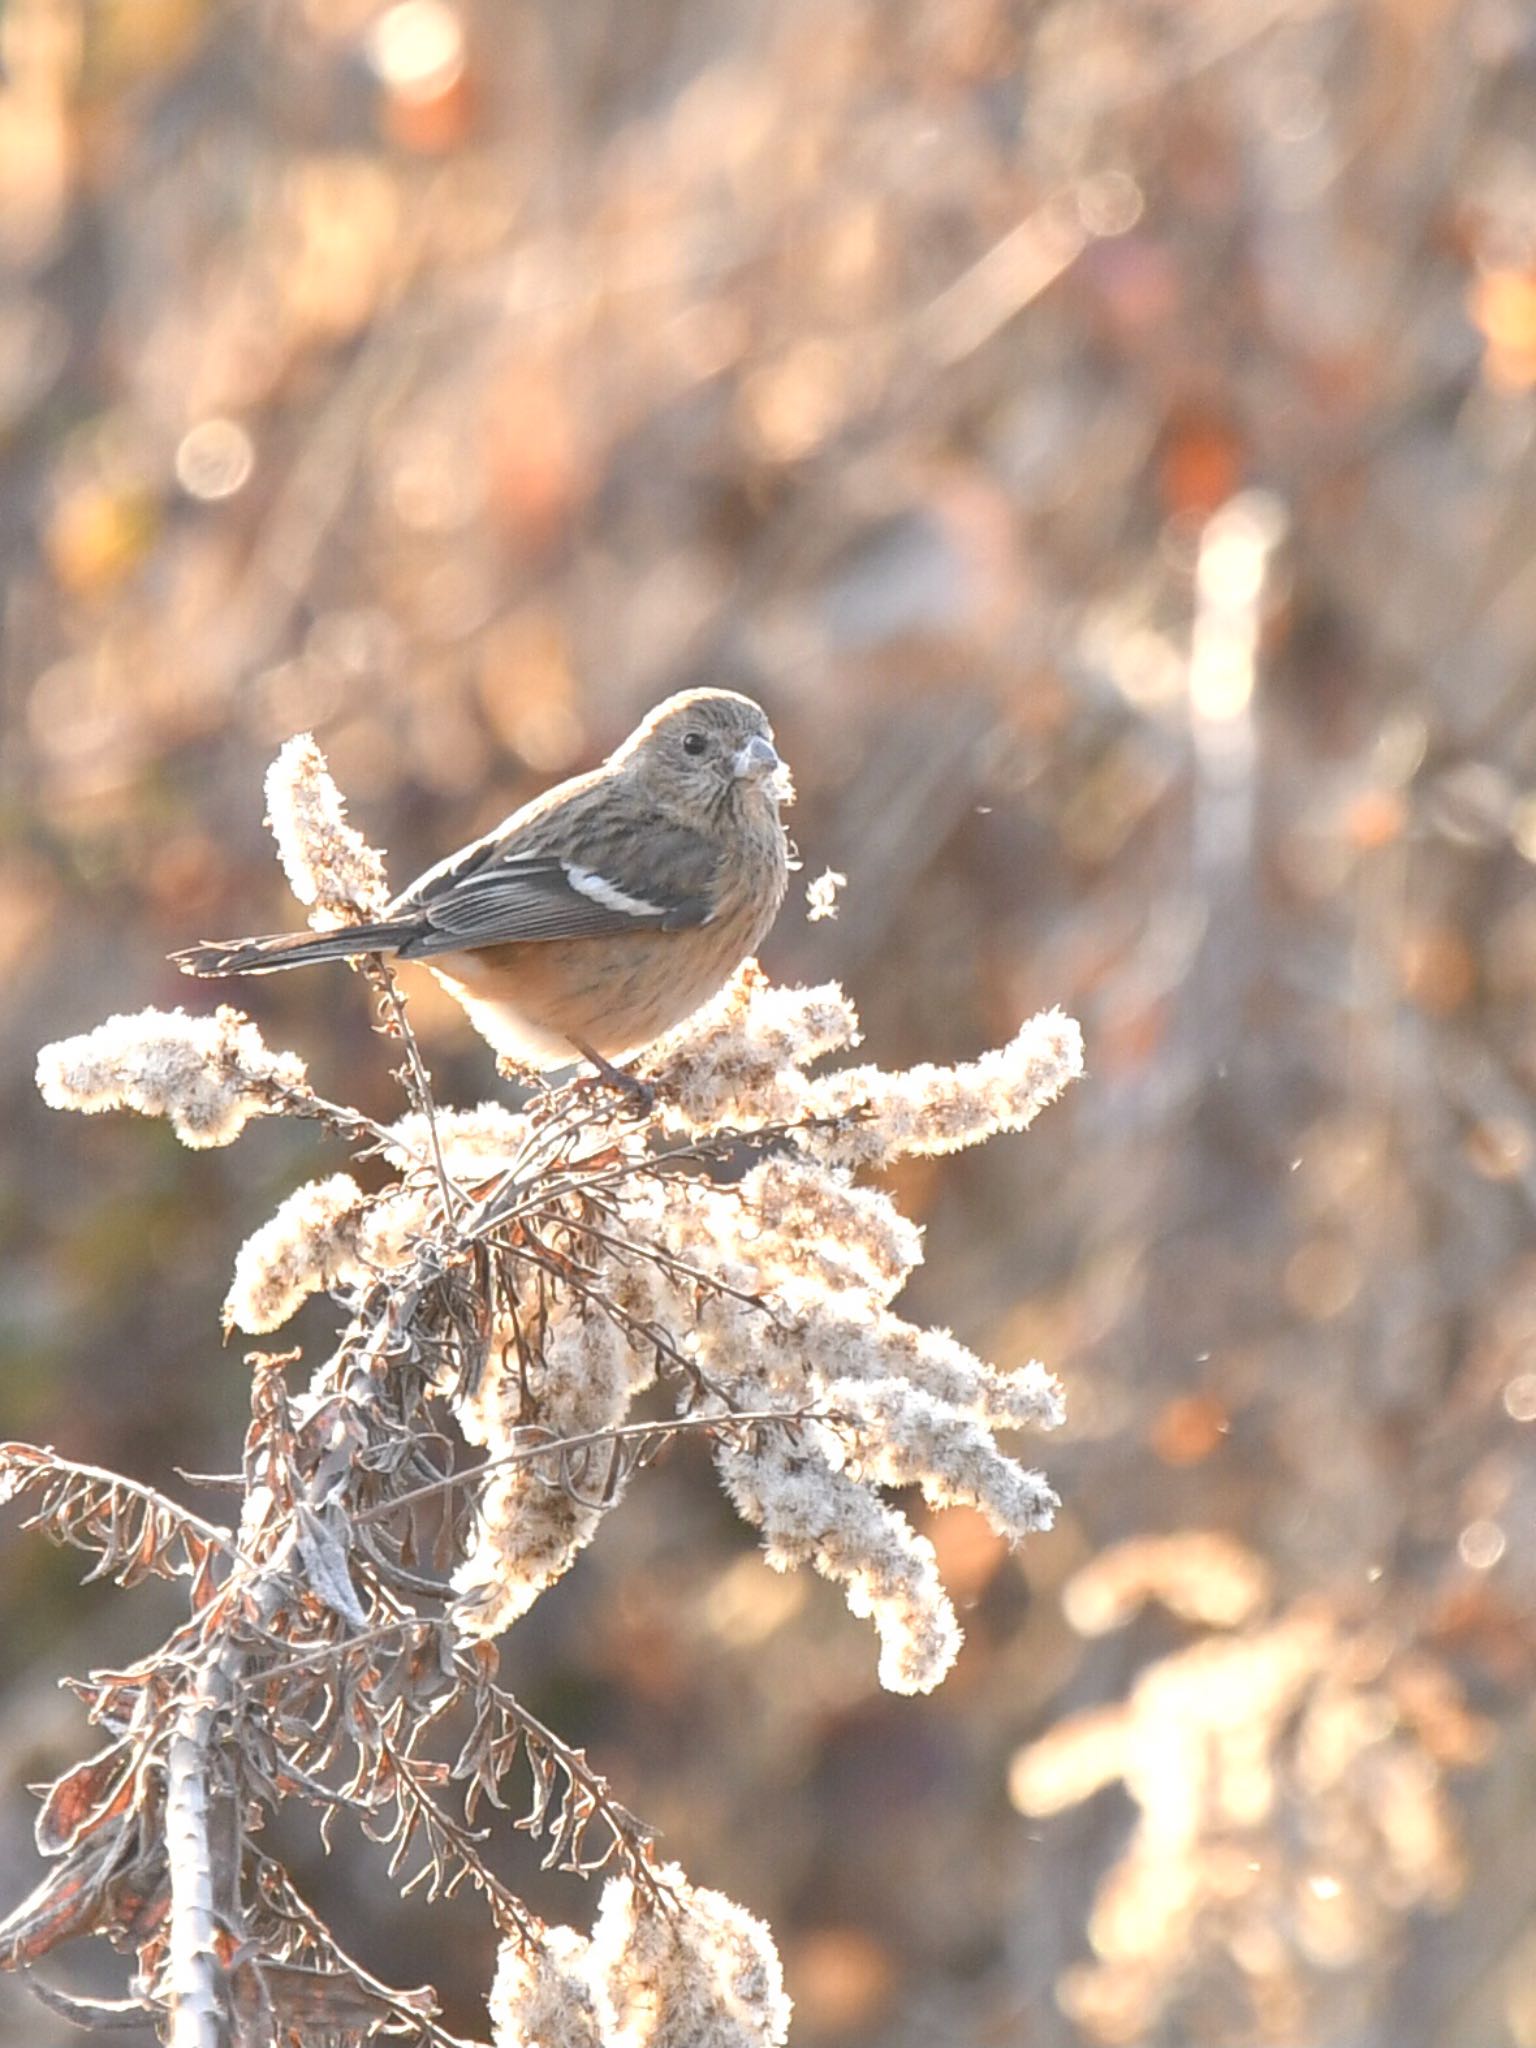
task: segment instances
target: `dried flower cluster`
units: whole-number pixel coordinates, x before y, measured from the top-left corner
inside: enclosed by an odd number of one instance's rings
[[[652,1911],[627,1878],[608,1883],[590,1940],[569,1928],[545,1929],[539,1948],[509,1943],[503,1948],[490,2004],[496,2048],[687,2048],[775,2048],[787,2038],[790,2010],[775,1949],[766,1927],[718,1892],[692,1888],[674,1864],[657,1871],[678,1909],[665,1915]]]
[[[225,1327],[259,1334],[281,1327],[312,1293],[362,1279],[365,1269],[360,1230],[368,1206],[365,1194],[350,1174],[340,1173],[299,1186],[240,1250],[224,1308]]]
[[[873,1617],[882,1642],[881,1682],[901,1692],[931,1690],[953,1662],[961,1637],[927,1543],[879,1489],[916,1484],[934,1505],[976,1505],[1012,1540],[1048,1523],[1055,1497],[1000,1449],[991,1430],[1059,1421],[1059,1391],[1039,1366],[998,1372],[948,1335],[907,1324],[888,1307],[921,1255],[920,1235],[883,1192],[853,1183],[845,1157],[883,1164],[912,1151],[950,1148],[958,1133],[1024,1123],[1076,1071],[1076,1029],[1058,1016],[1037,1020],[1008,1049],[968,1068],[891,1075],[863,1066],[815,1081],[804,1066],[856,1037],[856,1021],[839,989],[776,990],[750,967],[707,1014],[651,1055],[663,1149],[677,1132],[681,1146],[657,1152],[653,1128],[602,1131],[603,1176],[624,1190],[600,1221],[584,1225],[569,1202],[559,1205],[562,1243],[580,1243],[581,1285],[551,1290],[549,1265],[524,1266],[494,1325],[475,1394],[462,1405],[465,1433],[499,1459],[523,1441],[531,1419],[558,1437],[590,1436],[621,1425],[636,1397],[670,1364],[704,1412],[806,1414],[803,1427],[717,1447],[720,1476],[736,1508],[761,1531],[776,1569],[809,1563],[842,1587],[855,1612]],[[506,1625],[569,1563],[623,1487],[620,1474],[593,1490],[553,1490],[539,1465],[508,1466],[487,1490],[478,1538],[459,1575],[467,1622],[490,1633]],[[668,1170],[721,1127],[772,1137],[774,1151],[729,1185]]]
[[[389,901],[383,859],[345,819],[345,805],[312,735],[296,735],[282,747],[266,776],[267,820],[273,832],[281,864],[297,900],[312,908],[310,923],[316,929],[329,929],[380,915]]]
[[[784,2039],[789,2015],[770,1936],[742,1910],[654,1862],[647,1834],[584,1761],[495,1684],[488,1644],[568,1569],[645,1460],[671,1437],[698,1435],[776,1570],[811,1564],[878,1630],[880,1681],[905,1693],[939,1684],[961,1643],[932,1549],[888,1492],[916,1487],[931,1506],[974,1506],[1011,1542],[1051,1520],[1051,1489],[1000,1447],[995,1431],[1056,1423],[1061,1396],[1041,1366],[995,1369],[946,1332],[906,1322],[891,1305],[921,1255],[920,1232],[856,1171],[1022,1129],[1081,1069],[1077,1027],[1053,1013],[973,1064],[888,1073],[868,1064],[813,1076],[817,1060],[857,1043],[857,1019],[838,988],[776,989],[750,966],[709,1010],[647,1056],[651,1107],[590,1081],[539,1091],[522,1107],[438,1110],[393,981],[380,982],[391,1029],[406,1036],[409,1112],[388,1128],[312,1094],[298,1060],[269,1052],[238,1015],[125,1017],[42,1054],[39,1079],[51,1103],[163,1114],[189,1143],[224,1142],[260,1110],[318,1118],[393,1173],[378,1190],[338,1171],[295,1190],[238,1253],[225,1323],[266,1333],[322,1290],[339,1301],[346,1327],[300,1398],[258,1354],[239,1530],[202,1523],[159,1495],[17,1445],[0,1471],[57,1538],[103,1551],[103,1568],[125,1579],[150,1570],[192,1581],[192,1617],[154,1658],[82,1688],[113,1748],[55,1786],[49,1811],[72,1815],[60,1871],[7,1924],[3,1959],[32,1962],[67,1931],[132,1932],[149,2005],[204,2017],[263,2000],[277,2031],[380,2023],[442,2043],[427,1994],[382,1987],[345,1954],[248,1832],[232,1854],[209,1834],[213,1789],[247,1815],[296,1795],[330,1813],[361,1808],[400,1866],[418,1856],[435,1891],[472,1881],[485,1895],[505,1942],[492,2008],[497,2040],[562,2048],[765,2048]],[[318,915],[350,916],[383,900],[383,866],[352,830],[312,740],[285,747],[267,787],[285,868]],[[583,1873],[615,1863],[591,1939],[541,1925],[481,1860],[470,1821],[522,1757],[555,1862]],[[453,1701],[467,1705],[474,1731],[453,1762],[430,1756],[431,1729]],[[131,1914],[104,1875],[127,1858],[142,1870]],[[480,1462],[445,1461],[444,1405]],[[425,1514],[447,1570],[441,1579],[420,1571]],[[223,1966],[214,1927],[236,1933],[240,1966]]]
[[[92,1031],[48,1046],[39,1056],[36,1082],[48,1104],[89,1114],[124,1108],[168,1119],[178,1138],[189,1147],[206,1148],[232,1144],[253,1116],[283,1110],[304,1086],[305,1066],[295,1054],[270,1052],[253,1023],[231,1008],[221,1007],[212,1018],[153,1010],[112,1017]]]

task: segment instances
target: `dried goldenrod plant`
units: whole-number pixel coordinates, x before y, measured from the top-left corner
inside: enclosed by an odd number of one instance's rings
[[[1021,1130],[1081,1069],[1077,1027],[1057,1013],[1033,1019],[1008,1046],[960,1067],[810,1069],[857,1042],[857,1019],[838,988],[776,988],[750,966],[709,1010],[649,1052],[632,1094],[587,1079],[532,1087],[522,1107],[439,1108],[390,970],[370,962],[382,1023],[403,1048],[404,1114],[387,1126],[315,1094],[297,1057],[272,1051],[238,1013],[123,1015],[41,1054],[38,1085],[56,1107],[163,1114],[188,1145],[227,1144],[254,1115],[312,1118],[391,1174],[382,1190],[335,1171],[292,1193],[239,1251],[224,1310],[228,1328],[266,1335],[320,1291],[340,1305],[341,1335],[300,1391],[285,1376],[299,1356],[254,1353],[239,1518],[223,1527],[128,1479],[25,1444],[0,1448],[0,1483],[50,1536],[96,1554],[95,1575],[184,1579],[187,1616],[165,1642],[131,1666],[74,1682],[103,1746],[48,1788],[36,1832],[54,1870],[0,1929],[0,1960],[84,2022],[151,2016],[176,2048],[393,2037],[447,2045],[432,1990],[390,1987],[344,1950],[263,1844],[263,1819],[285,1801],[362,1822],[403,1887],[480,1889],[503,1943],[489,2014],[498,2048],[758,2048],[785,2040],[789,2010],[771,1937],[745,1910],[654,1859],[650,1835],[588,1762],[498,1682],[496,1639],[567,1571],[640,1470],[670,1439],[697,1439],[776,1570],[813,1565],[876,1627],[882,1683],[915,1694],[942,1681],[961,1641],[929,1544],[889,1495],[916,1486],[931,1505],[973,1505],[1012,1541],[1049,1523],[1054,1496],[997,1441],[997,1432],[1056,1422],[1061,1397],[1041,1366],[996,1370],[945,1332],[910,1324],[891,1306],[921,1254],[920,1233],[859,1171]],[[285,870],[319,924],[360,918],[383,899],[382,864],[352,828],[312,740],[287,745],[268,778],[267,799]],[[519,1773],[546,1866],[608,1877],[591,1934],[544,1925],[483,1859],[481,1809],[501,1810]],[[39,1985],[31,1969],[67,1939],[96,1932],[137,1953],[129,1997],[110,2008]],[[451,1709],[468,1737],[441,1741]]]

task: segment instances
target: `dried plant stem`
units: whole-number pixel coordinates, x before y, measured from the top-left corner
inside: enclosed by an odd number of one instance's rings
[[[33,1971],[23,1971],[22,1980],[30,1994],[41,2004],[84,2032],[141,2030],[153,2024],[158,2010],[150,2001],[136,1998],[107,2000],[66,1993],[42,1980]]]
[[[394,1775],[395,1795],[401,1811],[401,1853],[391,1862],[391,1875],[396,1874],[404,1849],[418,1834],[425,1836],[430,1861],[402,1888],[405,1893],[429,1881],[433,1896],[450,1896],[465,1875],[477,1886],[491,1910],[500,1932],[523,1942],[536,1940],[539,1922],[484,1861],[476,1847],[477,1833],[445,1812],[432,1795],[413,1759],[386,1741],[380,1749]],[[443,1876],[443,1858],[458,1866],[451,1877]]]
[[[460,1198],[448,1174],[438,1131],[436,1104],[430,1080],[391,961],[384,954],[367,955],[363,970],[387,1009],[393,1034],[401,1041],[406,1062],[402,1078],[411,1107],[423,1117],[428,1134],[432,1160],[443,1208],[443,1214],[451,1230],[457,1216]]]
[[[498,1471],[591,1448],[632,1443],[639,1445],[638,1459],[675,1437],[691,1433],[723,1433],[775,1426],[791,1430],[812,1422],[835,1424],[839,1419],[834,1411],[816,1407],[793,1410],[761,1410],[679,1416],[654,1422],[621,1425],[567,1437],[550,1436],[535,1444],[524,1445],[490,1456],[473,1467],[444,1476],[355,1513],[354,1523],[365,1525],[461,1487],[471,1487]]]
[[[360,1655],[412,1629],[419,1629],[425,1634],[441,1632],[445,1624],[432,1618],[414,1614],[404,1614],[341,1638],[318,1639],[302,1644],[294,1656],[246,1671],[240,1682],[243,1690],[256,1691],[279,1679],[301,1673],[311,1674],[319,1671],[327,1661],[339,1660],[349,1655]]]
[[[268,1880],[266,1903],[272,1911],[301,1931],[309,1944],[326,1957],[336,1971],[377,2001],[395,2020],[390,2033],[406,2035],[414,2025],[418,2040],[429,2048],[480,2048],[480,2044],[452,2033],[436,2024],[433,2010],[427,2010],[424,1993],[403,1993],[380,1980],[339,1943],[326,1924],[300,1895],[289,1878],[277,1865],[268,1862],[263,1871]]]
[[[628,1811],[613,1799],[606,1780],[588,1764],[585,1752],[567,1745],[543,1722],[501,1687],[488,1683],[485,1691],[504,1715],[553,1756],[574,1785],[581,1789],[590,1812],[605,1821],[613,1846],[624,1853],[631,1878],[660,1905],[671,1904],[671,1895],[657,1873],[650,1853],[649,1835]],[[554,1861],[554,1851],[545,1859],[547,1864]]]
[[[275,1110],[303,1119],[320,1123],[334,1134],[352,1143],[368,1142],[367,1151],[399,1154],[424,1167],[432,1165],[430,1154],[418,1151],[393,1130],[349,1106],[339,1104],[321,1095],[306,1082],[296,1086],[275,1082],[263,1090],[269,1105]]]
[[[171,2048],[225,2048],[232,2027],[228,1980],[218,1949],[219,1924],[209,1803],[216,1719],[231,1695],[228,1679],[217,1655],[198,1673],[173,1725],[166,1757],[166,1844],[171,1894],[167,1977]]]
[[[159,1519],[166,1528],[215,1548],[232,1559],[238,1555],[230,1529],[198,1516],[155,1488],[93,1464],[64,1458],[52,1451],[16,1442],[0,1444],[0,1492],[13,1497],[32,1487],[45,1489],[48,1501],[23,1526],[52,1518],[110,1517],[115,1502],[131,1502]]]

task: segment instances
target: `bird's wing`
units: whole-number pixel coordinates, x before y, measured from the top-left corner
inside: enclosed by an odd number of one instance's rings
[[[527,848],[523,835],[491,834],[420,878],[392,907],[392,915],[417,913],[422,928],[399,948],[408,957],[514,942],[531,942],[611,935],[643,929],[670,931],[705,924],[713,913],[717,851],[701,835],[682,826],[647,821],[642,833],[607,834],[580,858]],[[641,836],[644,843],[643,877],[636,853]]]

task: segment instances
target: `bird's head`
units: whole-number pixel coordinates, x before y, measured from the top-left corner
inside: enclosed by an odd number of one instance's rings
[[[759,804],[772,807],[789,798],[788,775],[773,744],[773,731],[762,708],[749,697],[729,690],[702,688],[676,694],[655,707],[612,760],[642,782],[661,808],[713,812],[726,805]]]

